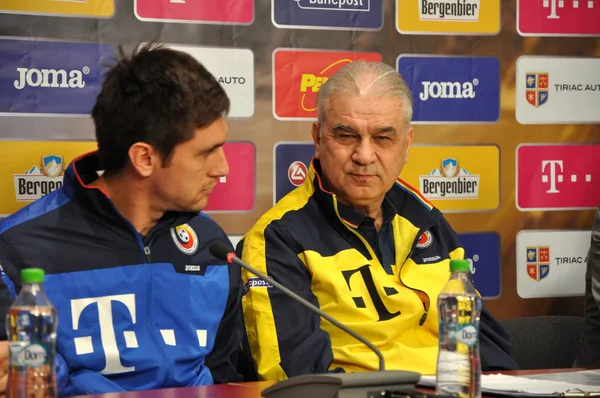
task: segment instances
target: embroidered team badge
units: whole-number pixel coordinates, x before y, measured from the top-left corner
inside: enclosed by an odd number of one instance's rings
[[[174,242],[178,249],[184,253],[190,255],[194,254],[198,248],[198,239],[196,233],[188,224],[184,224],[171,229],[171,235]]]
[[[431,246],[433,240],[432,237],[431,233],[429,231],[425,231],[421,236],[418,241],[416,245],[416,248],[420,249],[424,249],[430,246]]]

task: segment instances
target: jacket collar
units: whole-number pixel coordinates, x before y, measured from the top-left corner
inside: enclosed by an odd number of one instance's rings
[[[408,218],[422,231],[426,230],[436,223],[439,212],[434,206],[423,197],[421,193],[399,178],[389,191],[385,195],[383,207],[384,215],[384,222],[391,222],[396,215]],[[328,219],[332,222],[355,228],[369,217],[339,203],[336,195],[325,188],[322,176],[322,171],[319,159],[313,157],[305,186],[313,191],[312,196]]]
[[[91,187],[89,184],[93,183],[101,174],[101,169],[97,150],[83,155],[76,158],[70,163],[65,172],[63,182],[63,188],[68,195],[88,210],[98,215],[103,219],[116,225],[127,226],[128,229],[135,233],[133,225],[120,213],[114,205],[108,194],[98,187]],[[179,212],[169,211],[164,214],[157,224],[150,231],[149,235],[160,229],[173,227],[184,224],[193,218],[198,213],[188,212]]]

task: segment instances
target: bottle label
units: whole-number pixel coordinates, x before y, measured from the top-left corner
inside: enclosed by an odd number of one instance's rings
[[[32,367],[39,367],[49,363],[49,346],[45,343],[12,342],[9,344],[10,356],[10,360],[12,365]]]
[[[476,345],[478,341],[478,332],[476,327],[472,324],[460,324],[454,332],[454,338],[458,341],[466,345],[471,347]]]

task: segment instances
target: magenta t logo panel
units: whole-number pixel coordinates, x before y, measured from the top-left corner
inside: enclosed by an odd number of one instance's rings
[[[517,9],[517,28],[519,33],[523,36],[589,36],[600,35],[600,0],[518,0]]]
[[[516,160],[516,204],[518,209],[522,211],[595,209],[600,203],[600,151],[600,144],[562,145],[524,144],[517,147]]]
[[[138,19],[145,21],[172,22],[219,24],[240,24],[247,25],[252,23],[254,18],[254,0],[135,0],[135,14]]]
[[[254,208],[256,187],[255,180],[255,147],[253,143],[249,142],[228,142],[223,146],[228,163],[230,171],[228,176],[219,178],[216,186],[210,195],[208,204],[204,211],[208,213],[215,212],[237,212],[250,211]]]

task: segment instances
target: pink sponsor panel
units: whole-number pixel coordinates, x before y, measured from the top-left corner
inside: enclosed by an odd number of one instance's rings
[[[581,35],[585,36],[592,35],[600,35],[600,0],[518,0],[518,17],[517,26],[520,34],[526,36],[532,35],[537,36],[562,36]]]
[[[516,162],[516,182],[517,186],[516,199],[517,208],[522,211],[593,209],[600,205],[600,144],[580,145],[552,145],[524,144],[517,147]]]
[[[162,20],[188,22],[211,23],[249,24],[253,22],[254,16],[254,0],[135,0],[135,13],[139,20]]]
[[[228,162],[230,171],[228,176],[220,178],[209,198],[209,202],[205,210],[207,212],[225,212],[248,211],[253,209],[255,201],[255,147],[253,143],[249,142],[229,142],[224,145],[224,149]]]

